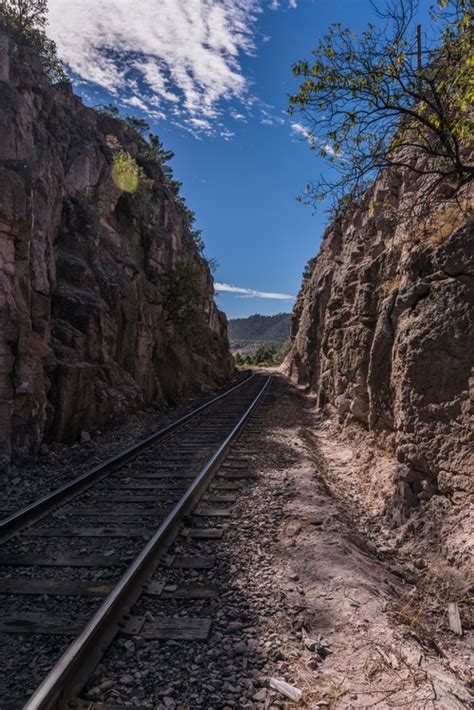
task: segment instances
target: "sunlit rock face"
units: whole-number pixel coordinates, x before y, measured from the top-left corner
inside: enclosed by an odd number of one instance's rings
[[[118,120],[100,115],[84,106],[67,85],[52,87],[42,72],[37,56],[29,49],[18,47],[0,30],[0,457],[2,464],[34,458],[43,440],[76,438],[80,430],[103,426],[137,408],[156,401],[176,401],[185,396],[226,383],[234,368],[229,352],[226,319],[214,304],[212,279],[205,261],[200,257],[174,197],[166,188],[160,166],[145,164],[146,172],[155,180],[149,216],[145,221],[133,196],[118,189],[112,178],[113,155],[118,146],[135,157],[139,148]],[[198,333],[185,331],[166,319],[160,275],[182,261],[201,268],[206,291],[201,309],[203,326]]]
[[[356,424],[377,435],[382,446],[395,454],[399,463],[396,483],[399,509],[404,517],[407,509],[436,493],[447,494],[455,500],[472,490],[473,453],[469,389],[473,360],[474,324],[474,222],[457,218],[453,224],[443,211],[434,216],[427,234],[407,218],[401,219],[408,195],[416,194],[417,184],[413,174],[388,172],[381,176],[359,205],[350,207],[327,229],[319,255],[309,263],[294,311],[292,349],[285,363],[290,376],[316,393],[319,408],[335,418],[344,428]]]

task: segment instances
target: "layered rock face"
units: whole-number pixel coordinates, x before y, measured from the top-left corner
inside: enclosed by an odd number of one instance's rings
[[[17,46],[0,29],[0,462],[20,461],[34,456],[44,439],[74,439],[82,429],[101,426],[135,408],[156,401],[175,401],[185,395],[226,382],[234,368],[229,352],[226,319],[214,304],[212,279],[206,262],[199,254],[177,201],[168,189],[160,165],[139,157],[143,146],[120,121],[86,108],[66,84],[53,87],[43,74],[36,54],[27,48]],[[190,264],[201,274],[203,298],[199,306],[201,325],[196,331],[174,323],[165,310],[162,274],[181,264]],[[122,150],[137,158],[152,185],[145,205],[138,195],[122,193],[112,180],[111,169],[116,150]]]
[[[308,266],[294,312],[292,349],[286,362],[290,376],[316,393],[319,408],[336,417],[344,428],[356,423],[375,433],[381,446],[395,454],[398,461],[394,507],[397,516],[403,520],[413,506],[437,492],[463,498],[472,487],[473,441],[470,425],[470,381],[472,377],[474,332],[474,221],[452,224],[440,215],[438,228],[434,219],[429,236],[408,222],[403,227],[397,217],[407,199],[417,188],[413,175],[387,172],[379,178],[360,205],[351,207],[327,230],[319,254]]]

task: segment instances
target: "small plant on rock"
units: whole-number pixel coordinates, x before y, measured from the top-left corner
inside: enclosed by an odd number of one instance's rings
[[[146,179],[143,171],[138,165],[135,160],[128,152],[120,151],[114,157],[112,169],[112,177],[116,186],[124,192],[135,193],[142,182]]]

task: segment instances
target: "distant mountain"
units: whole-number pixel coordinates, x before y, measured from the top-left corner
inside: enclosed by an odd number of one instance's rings
[[[246,353],[254,352],[261,345],[280,345],[289,340],[292,314],[288,313],[282,313],[272,316],[265,316],[258,314],[245,318],[231,319],[229,322],[229,337],[232,351],[238,351]]]

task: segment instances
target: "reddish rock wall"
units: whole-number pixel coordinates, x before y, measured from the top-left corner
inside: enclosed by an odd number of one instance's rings
[[[416,188],[412,175],[383,174],[359,206],[349,208],[326,232],[319,255],[309,264],[294,311],[292,349],[285,364],[291,377],[316,393],[319,408],[336,417],[344,428],[355,423],[377,434],[381,446],[395,453],[399,463],[396,476],[395,510],[402,520],[413,505],[437,492],[461,499],[472,489],[473,441],[470,417],[470,381],[473,364],[474,324],[474,221],[443,230],[434,228],[427,237],[419,228],[402,225],[396,215]]]
[[[226,321],[213,302],[213,284],[206,262],[200,257],[176,201],[167,188],[160,166],[141,161],[148,177],[154,180],[150,212],[145,220],[136,199],[119,191],[111,178],[111,165],[117,145],[137,158],[141,148],[121,122],[87,109],[67,85],[52,87],[41,70],[36,54],[27,48],[19,48],[0,31],[0,462],[19,461],[35,455],[44,438],[75,438],[82,429],[100,426],[134,408],[159,400],[176,400],[184,395],[226,382],[234,369],[228,346]],[[188,332],[165,320],[161,274],[182,262],[193,264],[202,274],[205,293],[199,332]]]

